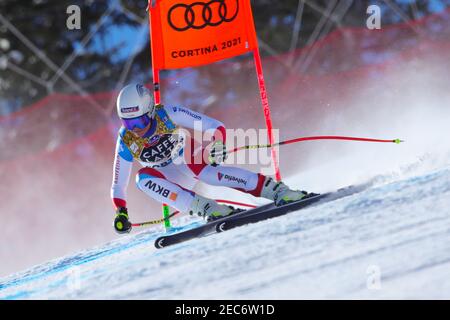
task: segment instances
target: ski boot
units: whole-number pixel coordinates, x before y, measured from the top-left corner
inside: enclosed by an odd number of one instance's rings
[[[261,193],[261,197],[266,198],[270,200],[273,200],[276,206],[281,206],[293,202],[308,198],[318,194],[312,193],[308,193],[305,191],[292,190],[282,182],[277,182],[270,177],[266,177]]]
[[[200,196],[196,194],[190,208],[189,214],[192,215],[196,214],[204,218],[208,222],[210,222],[229,215],[240,212],[234,208],[230,206],[222,205],[218,204],[216,201]]]

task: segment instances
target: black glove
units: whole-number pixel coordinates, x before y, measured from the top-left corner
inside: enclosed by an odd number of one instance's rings
[[[208,159],[210,163],[212,166],[216,166],[222,163],[226,160],[227,156],[227,151],[225,146],[223,142],[219,140],[216,140],[212,145]]]
[[[129,222],[129,218],[127,210],[127,208],[121,207],[117,209],[116,216],[114,222],[114,228],[117,233],[121,234],[128,233],[131,231],[132,227],[131,223]]]

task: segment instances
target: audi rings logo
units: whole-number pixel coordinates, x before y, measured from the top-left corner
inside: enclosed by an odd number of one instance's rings
[[[202,29],[208,26],[214,27],[226,22],[231,22],[236,18],[239,12],[239,0],[235,0],[236,5],[231,8],[230,4],[233,0],[212,0],[208,2],[195,2],[189,5],[187,4],[177,4],[170,8],[168,15],[168,24],[175,30],[181,32],[190,29]]]

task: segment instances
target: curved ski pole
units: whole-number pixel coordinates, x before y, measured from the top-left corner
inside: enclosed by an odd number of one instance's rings
[[[137,223],[132,223],[132,227],[144,227],[148,226],[153,225],[164,223],[171,218],[180,213],[179,211],[175,211],[166,218],[162,218],[157,220],[153,220],[145,222]]]
[[[238,151],[252,149],[269,148],[284,145],[307,141],[318,140],[339,140],[354,141],[367,142],[388,143],[392,143],[399,144],[405,141],[398,139],[393,139],[385,140],[381,139],[363,138],[356,137],[334,136],[313,136],[311,137],[304,137],[288,140],[287,140],[272,144],[258,145],[249,145],[236,148],[228,151],[228,153],[233,153]]]
[[[161,219],[144,222],[138,223],[132,223],[132,227],[145,227],[153,225],[165,223],[168,219],[170,219],[181,212],[175,211],[166,218],[161,218]],[[218,199],[217,202],[222,203],[228,204],[237,205],[250,208],[255,208],[258,206],[238,202],[227,200]]]
[[[216,199],[218,200],[214,200],[220,203],[236,205],[250,208],[255,208],[258,206],[242,203],[228,200]]]

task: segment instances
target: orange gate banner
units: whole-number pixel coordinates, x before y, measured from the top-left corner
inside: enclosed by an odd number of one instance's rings
[[[156,0],[155,6],[150,8],[151,38],[153,65],[154,69],[175,69],[208,64],[249,52],[257,48],[257,41],[250,0]]]

